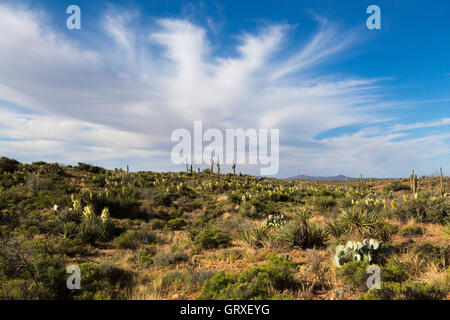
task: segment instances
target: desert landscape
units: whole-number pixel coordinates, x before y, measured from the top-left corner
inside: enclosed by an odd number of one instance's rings
[[[108,170],[93,165],[80,163],[76,166],[63,166],[56,163],[39,162],[25,164],[3,157],[0,162],[0,299],[156,299],[187,300],[229,299],[238,300],[261,299],[333,300],[352,299],[381,300],[448,299],[450,295],[450,220],[449,178],[443,176],[394,179],[353,179],[345,181],[308,181],[292,179],[284,180],[229,173],[217,173],[217,166],[196,172],[190,168],[185,172],[128,172],[122,169]],[[66,267],[70,265],[78,265],[81,271],[81,290],[68,290]],[[368,289],[369,265],[379,266],[381,287]]]

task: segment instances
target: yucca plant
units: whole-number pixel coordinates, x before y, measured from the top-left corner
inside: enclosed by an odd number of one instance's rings
[[[301,207],[296,211],[296,215],[295,217],[298,221],[303,223],[310,219],[312,215],[312,211],[307,207]]]
[[[326,227],[328,231],[329,234],[336,239],[340,239],[345,237],[349,235],[350,229],[349,225],[347,222],[339,220],[334,221],[336,222],[328,222]]]
[[[80,224],[79,229],[80,236],[81,240],[85,243],[93,243],[97,240],[101,238],[103,234],[103,229],[101,223],[98,219],[92,218],[94,219],[85,220]]]
[[[279,229],[276,237],[279,243],[293,247],[297,246],[302,248],[306,247],[307,242],[308,232],[306,223],[299,223],[296,219],[288,222]]]
[[[78,225],[74,222],[72,221],[68,221],[70,222],[66,222],[63,226],[63,234],[64,238],[72,238],[76,236],[79,230],[79,229]]]
[[[308,248],[313,248],[320,247],[324,246],[324,242],[328,239],[328,231],[326,227],[321,225],[311,223],[307,223],[306,227],[307,229],[307,238],[305,246]]]
[[[241,237],[241,240],[251,247],[254,248],[260,248],[265,247],[269,240],[268,228],[265,226],[261,227],[257,227],[244,231],[244,232]]]
[[[360,235],[364,235],[366,231],[370,231],[374,229],[376,225],[378,220],[375,212],[362,209],[357,207],[353,207],[342,211],[341,220],[349,225],[350,229],[350,233],[357,231]]]
[[[391,240],[392,236],[398,232],[398,226],[390,224],[391,223],[385,222],[378,222],[375,227],[372,231],[375,236],[382,241],[387,242]]]

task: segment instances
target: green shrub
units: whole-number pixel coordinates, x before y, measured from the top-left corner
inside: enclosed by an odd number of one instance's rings
[[[82,171],[93,173],[104,173],[105,171],[105,169],[101,167],[96,166],[79,162],[77,167],[76,168],[77,170]]]
[[[194,238],[194,243],[199,250],[202,249],[225,248],[229,245],[231,241],[231,237],[226,233],[218,229],[210,228],[205,228],[198,234]]]
[[[187,223],[186,222],[183,218],[174,218],[176,219],[172,219],[167,222],[167,227],[171,230],[179,230],[183,228]]]
[[[272,257],[266,265],[253,267],[240,274],[225,274],[223,271],[218,273],[211,278],[205,281],[200,295],[197,299],[207,300],[205,299],[231,300],[267,299],[271,298],[269,293],[271,288],[278,290],[283,290],[289,288],[294,284],[293,271],[294,267],[292,263],[280,257]]]
[[[270,215],[275,215],[279,214],[278,208],[276,206],[273,202],[261,200],[262,199],[251,199],[253,200],[246,201],[241,204],[239,208],[239,212],[242,216],[254,219],[264,218]]]
[[[423,235],[425,234],[425,230],[424,228],[420,226],[412,225],[413,226],[408,226],[401,230],[399,233],[400,236],[405,236],[403,237],[410,236],[418,236]]]
[[[412,189],[408,186],[403,184],[399,181],[392,181],[389,186],[384,187],[384,191],[387,192],[393,191],[394,192],[400,191],[404,190],[409,191]]]
[[[314,206],[321,211],[324,212],[332,208],[336,205],[336,200],[331,196],[319,196],[321,197],[316,197],[314,201],[313,202]]]
[[[381,270],[381,280],[384,282],[393,282],[402,283],[408,280],[409,276],[404,266],[403,266],[399,264],[395,264],[397,265],[392,265],[384,267]]]
[[[351,261],[346,263],[338,270],[338,274],[342,277],[345,283],[359,289],[363,290],[367,290],[367,280],[370,275],[367,271],[368,267],[369,267],[369,263],[365,261]]]
[[[114,265],[109,263],[102,263],[98,264],[90,262],[80,264],[81,274],[81,282],[82,290],[73,290],[72,293],[74,299],[87,300],[100,300],[121,299],[125,299],[124,289],[131,287],[133,279],[133,274]]]
[[[156,240],[156,236],[152,233],[143,230],[139,231],[134,231],[128,230],[114,239],[114,243],[117,248],[126,249],[136,249],[140,246],[138,245],[154,243]]]
[[[415,218],[418,221],[424,223],[431,223],[444,224],[446,220],[450,217],[450,202],[443,198],[433,200],[426,198],[419,198],[403,203],[400,207],[395,210],[395,215],[401,219],[406,220],[411,217]]]
[[[359,299],[366,300],[440,300],[444,298],[447,293],[446,290],[439,287],[423,283],[402,284],[393,282],[381,282],[381,289],[371,289],[364,295]]]
[[[166,252],[162,251],[157,253],[156,253],[152,260],[155,265],[163,266],[167,266],[173,264],[177,264],[189,262],[190,258],[186,253],[182,252]]]
[[[423,241],[414,245],[411,251],[421,259],[428,262],[432,262],[446,266],[448,266],[450,261],[450,246],[444,246],[436,245],[428,241]]]
[[[151,228],[155,230],[160,230],[164,228],[166,224],[167,223],[163,220],[159,219],[153,219],[150,223]]]
[[[19,166],[20,163],[16,160],[14,159],[10,159],[5,157],[1,157],[0,160],[0,173],[5,172],[12,173],[18,170]]]

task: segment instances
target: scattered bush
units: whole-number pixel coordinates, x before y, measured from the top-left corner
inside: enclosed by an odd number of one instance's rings
[[[366,300],[440,300],[446,296],[447,292],[442,288],[424,283],[418,283],[406,284],[408,285],[392,282],[381,282],[381,289],[372,289],[359,299]]]
[[[12,173],[18,170],[19,166],[20,163],[16,160],[14,159],[10,159],[5,157],[1,157],[0,160],[0,173],[6,172],[11,173]]]
[[[81,300],[100,300],[123,299],[125,298],[124,289],[131,287],[133,280],[133,274],[130,272],[122,269],[110,263],[102,263],[98,264],[90,262],[80,264],[82,290],[73,290],[72,294],[74,299]]]
[[[171,230],[179,230],[183,228],[187,223],[186,222],[183,218],[174,218],[176,219],[172,219],[167,222],[167,228]]]
[[[420,236],[425,234],[425,230],[424,228],[420,226],[412,225],[413,226],[408,226],[403,229],[399,232],[399,235],[404,237],[411,236]]]
[[[164,228],[166,224],[167,223],[163,220],[159,219],[153,219],[150,223],[151,228],[155,230],[160,230]]]
[[[142,231],[136,231],[128,230],[114,239],[114,243],[116,247],[123,249],[137,249],[141,245],[153,243],[156,241],[156,236],[152,233],[146,231],[140,230]]]
[[[202,249],[225,248],[229,245],[231,241],[231,237],[226,233],[218,229],[210,228],[205,228],[203,231],[196,235],[194,239],[194,243],[199,250]]]
[[[359,289],[363,290],[367,290],[367,280],[370,275],[367,271],[369,264],[367,261],[351,261],[344,264],[338,271],[339,274],[343,279],[345,283]]]
[[[408,272],[406,271],[405,267],[399,264],[395,264],[395,265],[386,266],[381,269],[381,280],[384,282],[393,282],[402,283],[408,280],[409,278]]]
[[[163,266],[167,266],[173,264],[178,264],[182,263],[189,262],[190,258],[186,253],[182,252],[176,252],[170,253],[162,251],[157,253],[156,253],[152,260],[155,265]]]
[[[211,278],[205,281],[200,295],[197,299],[207,300],[211,299],[224,300],[231,300],[267,299],[271,298],[270,293],[270,288],[277,290],[281,290],[289,288],[294,284],[293,271],[294,267],[292,263],[280,257],[272,257],[267,265],[253,267],[240,274],[226,274],[223,272],[219,272]]]

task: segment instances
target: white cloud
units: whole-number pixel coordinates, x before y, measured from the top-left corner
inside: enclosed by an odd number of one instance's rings
[[[37,112],[37,115],[5,107],[1,112],[0,127],[0,153],[37,159],[54,157],[63,161],[114,161],[117,157],[149,162],[148,169],[168,167],[169,155],[163,164],[153,159],[169,154],[173,145],[170,141],[170,133],[177,128],[192,128],[194,120],[203,120],[205,127],[223,128],[280,128],[282,174],[288,175],[301,165],[306,170],[331,173],[354,172],[371,166],[384,175],[393,175],[400,169],[394,164],[412,162],[421,164],[425,158],[441,155],[449,151],[446,137],[437,135],[400,142],[395,140],[401,132],[410,128],[448,124],[448,119],[426,124],[399,125],[384,133],[375,125],[392,119],[382,111],[391,103],[382,98],[380,79],[341,78],[337,75],[313,73],[317,67],[359,43],[358,34],[353,31],[345,32],[324,21],[308,42],[286,58],[281,58],[281,49],[290,45],[288,36],[292,29],[289,25],[269,25],[255,33],[241,33],[234,54],[224,58],[209,41],[204,28],[186,20],[163,18],[143,28],[136,28],[133,23],[140,15],[110,8],[104,13],[97,38],[102,40],[88,45],[53,30],[42,13],[0,5],[0,29],[9,31],[0,33],[0,100]],[[370,124],[378,130],[376,135],[368,135],[369,131],[316,141],[314,136],[337,127]]]

